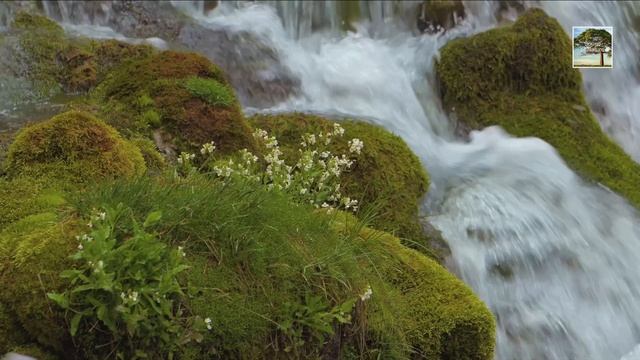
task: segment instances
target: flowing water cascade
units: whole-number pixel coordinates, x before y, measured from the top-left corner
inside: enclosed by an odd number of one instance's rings
[[[501,18],[514,18],[513,8],[500,16],[496,2],[465,2],[466,17],[444,33],[418,35],[414,24],[417,1],[404,4],[382,1],[358,2],[355,11],[335,2],[224,2],[214,10],[206,10],[204,2],[172,2],[174,13],[188,15],[203,29],[225,33],[228,38],[248,34],[258,47],[270,49],[279,65],[295,80],[296,89],[279,102],[260,106],[244,100],[248,112],[306,111],[336,116],[350,116],[376,123],[402,136],[428,168],[433,184],[425,204],[431,222],[442,231],[452,250],[447,264],[490,306],[498,321],[497,359],[594,359],[635,360],[640,354],[640,221],[636,211],[617,195],[598,185],[585,183],[569,169],[551,146],[537,138],[513,138],[495,126],[471,133],[467,143],[457,139],[439,101],[433,63],[440,47],[453,38],[467,36],[497,26]],[[551,2],[528,4],[524,6],[541,6],[551,15],[557,17],[568,33],[572,25],[614,25],[614,69],[583,71],[586,94],[604,129],[638,161],[640,157],[640,101],[640,69],[634,56],[638,53],[640,30],[632,27],[640,15],[640,6],[632,3]],[[45,3],[45,9],[50,16],[67,23],[112,26],[117,31],[132,30],[112,15],[113,5],[107,1],[88,5],[59,1]],[[256,81],[270,81],[281,76],[271,68],[261,69]],[[166,41],[186,45],[196,37],[178,37]],[[243,63],[243,52],[236,52],[233,61]],[[92,30],[75,26],[76,30],[91,36]],[[157,33],[140,35],[165,38],[160,28]],[[207,55],[210,49],[197,49]]]

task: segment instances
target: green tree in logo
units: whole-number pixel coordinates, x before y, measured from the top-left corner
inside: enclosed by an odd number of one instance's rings
[[[598,29],[590,28],[578,35],[574,40],[574,47],[585,47],[587,52],[592,53],[600,53],[600,66],[604,66],[604,53],[610,53],[612,44],[612,34],[603,29]]]

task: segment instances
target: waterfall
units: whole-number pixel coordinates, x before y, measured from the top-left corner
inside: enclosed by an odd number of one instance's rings
[[[350,116],[376,123],[403,137],[429,170],[433,184],[425,204],[431,220],[449,242],[452,254],[447,263],[490,307],[497,319],[497,360],[568,359],[627,359],[636,355],[640,338],[640,222],[636,210],[606,188],[586,183],[570,170],[550,145],[536,138],[513,138],[495,126],[471,133],[469,142],[457,140],[439,101],[433,63],[440,47],[453,38],[472,35],[499,25],[496,2],[465,1],[466,18],[444,33],[418,35],[414,24],[417,2],[398,3],[389,1],[315,2],[306,1],[222,2],[214,11],[204,11],[203,2],[172,2],[175,10],[187,15],[204,28],[234,34],[249,33],[279,56],[278,60],[299,82],[299,91],[274,105],[249,107],[246,111],[305,111],[338,116]],[[531,2],[524,6],[540,6],[559,20],[569,34],[571,25],[614,25],[614,68],[610,70],[582,70],[586,95],[604,129],[635,159],[640,160],[640,69],[636,58],[640,48],[638,21],[640,6],[636,3],[556,2]],[[59,1],[45,3],[46,12],[60,21],[115,27],[109,1],[87,6]],[[242,62],[242,55],[233,61]]]

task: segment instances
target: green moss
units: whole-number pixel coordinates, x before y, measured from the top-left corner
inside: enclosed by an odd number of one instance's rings
[[[362,153],[351,170],[341,176],[341,186],[345,195],[359,200],[362,205],[360,214],[369,214],[369,208],[377,214],[372,223],[376,228],[394,233],[398,236],[407,239],[407,243],[424,249],[428,242],[419,219],[419,202],[428,189],[429,180],[420,161],[407,146],[402,139],[377,126],[362,122],[344,121],[340,123],[345,129],[345,138],[334,140],[330,147],[331,151],[337,154],[349,154],[348,139],[358,138],[364,142]],[[333,129],[333,122],[317,116],[295,113],[280,115],[259,115],[249,119],[253,126],[267,130],[278,138],[285,156],[289,161],[296,158],[301,136],[306,133],[326,132]]]
[[[9,224],[25,217],[51,208],[61,204],[60,188],[63,187],[58,182],[43,178],[18,177],[10,180],[4,178],[0,178],[0,230]]]
[[[0,301],[0,354],[4,354],[7,353],[19,345],[25,343],[27,340],[27,336],[12,312],[8,309]]]
[[[10,27],[11,33],[18,37],[21,50],[18,54],[21,63],[28,64],[27,76],[34,84],[37,91],[43,95],[50,96],[62,91],[69,93],[81,93],[89,90],[102,80],[110,70],[121,63],[150,56],[154,52],[153,48],[147,45],[133,45],[113,40],[98,41],[72,37],[67,36],[59,25],[51,19],[40,15],[19,11]]]
[[[59,291],[64,284],[58,273],[70,266],[68,257],[77,245],[71,236],[65,235],[65,228],[71,225],[60,221],[55,213],[42,213],[29,216],[6,227],[0,234],[0,281],[4,287],[0,295],[0,301],[13,314],[30,337],[39,343],[61,351],[64,346],[67,334],[63,314],[52,306],[46,296],[46,292]]]
[[[348,214],[339,214],[332,227],[340,232],[357,232],[356,246],[365,256],[357,258],[361,269],[369,269],[368,279],[373,291],[370,303],[366,304],[367,337],[378,346],[374,353],[385,354],[382,358],[459,359],[493,359],[495,340],[495,321],[492,314],[467,286],[435,261],[414,250],[404,247],[398,239],[389,234],[358,225],[358,221]]]
[[[165,168],[167,164],[164,156],[158,152],[156,145],[150,140],[145,138],[138,137],[130,140],[136,147],[140,150],[145,162],[147,170],[156,172],[161,170]]]
[[[542,10],[534,9],[522,15],[514,25],[488,31],[469,38],[451,41],[441,50],[441,59],[437,66],[445,107],[454,111],[464,126],[474,129],[482,128],[490,125],[499,125],[514,136],[537,136],[554,146],[570,167],[589,180],[600,182],[625,197],[636,206],[640,206],[640,165],[635,162],[603,132],[588,107],[581,92],[581,78],[579,72],[571,67],[571,42],[556,20],[547,16]]]
[[[10,27],[10,30],[18,33],[22,53],[19,53],[20,61],[28,65],[28,75],[34,81],[37,90],[44,94],[52,94],[60,90],[59,81],[63,68],[57,60],[58,53],[67,46],[63,29],[54,21],[43,16],[35,15],[24,12],[20,12],[16,14],[13,22]]]
[[[190,77],[185,82],[185,86],[191,93],[191,94],[212,105],[216,106],[227,107],[232,106],[235,101],[235,96],[229,86],[214,80],[195,77]]]
[[[152,130],[160,130],[165,135],[167,143],[171,143],[179,151],[195,151],[206,142],[215,141],[218,149],[224,154],[244,148],[251,148],[255,146],[251,131],[242,114],[238,101],[221,71],[207,59],[197,54],[165,51],[143,59],[126,63],[116,68],[94,92],[94,98],[108,122],[126,134],[142,134],[150,137]]]
[[[5,162],[8,174],[13,177],[20,175],[45,176],[65,179],[72,182],[86,182],[104,178],[141,175],[146,170],[143,157],[137,147],[124,139],[112,128],[89,114],[77,111],[70,111],[53,117],[49,120],[26,127],[20,131],[11,145]]]

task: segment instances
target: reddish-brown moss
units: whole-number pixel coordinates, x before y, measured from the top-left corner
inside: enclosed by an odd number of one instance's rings
[[[250,128],[243,116],[238,102],[222,72],[205,57],[192,53],[165,51],[144,59],[124,64],[113,71],[95,91],[96,99],[102,106],[102,112],[109,123],[129,134],[150,134],[152,129],[160,129],[179,151],[194,151],[204,142],[215,141],[222,154],[244,148],[254,148],[254,143]],[[224,102],[211,101],[210,97],[219,94],[224,91],[222,98],[232,100]]]

